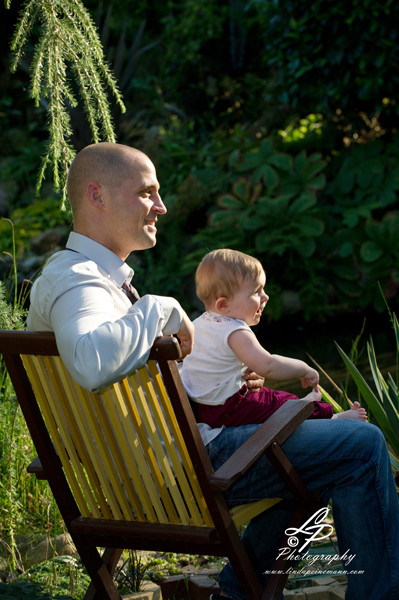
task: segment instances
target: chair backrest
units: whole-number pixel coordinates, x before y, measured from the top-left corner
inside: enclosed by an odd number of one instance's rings
[[[15,387],[24,388],[24,397],[28,398],[31,393],[27,386],[31,386],[51,442],[62,464],[66,479],[80,513],[84,517],[158,523],[169,523],[210,527],[213,523],[197,475],[156,361],[152,360],[122,380],[96,393],[85,390],[72,379],[59,356],[52,334],[39,334],[43,343],[32,346],[32,334],[25,332],[7,332],[8,343],[4,336],[6,332],[0,332],[0,347]],[[166,356],[177,358],[179,351],[177,341],[167,337],[153,352],[159,360]],[[32,423],[32,414],[24,414],[34,440],[42,429],[40,424]]]

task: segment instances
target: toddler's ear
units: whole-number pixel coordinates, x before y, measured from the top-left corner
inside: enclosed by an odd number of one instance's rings
[[[228,307],[228,301],[227,297],[219,297],[216,301],[215,303],[215,307],[218,312],[224,312]]]

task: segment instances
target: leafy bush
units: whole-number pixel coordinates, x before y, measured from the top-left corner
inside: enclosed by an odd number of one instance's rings
[[[397,134],[391,142],[385,143],[381,140],[353,146],[336,160],[337,169],[323,193],[326,230],[321,251],[328,260],[331,272],[331,283],[339,293],[344,294],[347,299],[348,306],[373,307],[381,312],[385,305],[377,284],[381,284],[386,298],[397,298],[397,291],[399,287],[399,213],[396,209],[399,190],[399,138]]]
[[[399,81],[396,65],[399,58],[397,22],[398,10],[395,0],[383,0],[377,4],[371,0],[354,0],[349,3],[345,0],[321,0],[317,2],[307,3],[297,0],[265,2],[261,0],[250,0],[249,5],[257,11],[257,20],[264,37],[260,53],[261,60],[274,78],[275,87],[269,101],[281,102],[305,114],[316,112],[336,114],[337,109],[358,131],[361,121],[359,113],[364,112],[371,118],[379,113],[382,121],[392,129],[398,121],[397,89]]]
[[[304,150],[294,156],[279,151],[271,139],[267,137],[248,151],[234,150],[229,157],[228,166],[232,180],[230,193],[222,193],[217,197],[216,204],[211,210],[208,226],[197,233],[196,240],[200,248],[191,256],[197,260],[209,249],[220,247],[231,247],[257,256],[270,274],[270,279],[276,288],[281,290],[294,281],[300,281],[296,288],[304,302],[305,312],[310,316],[307,306],[313,308],[320,303],[321,290],[316,279],[314,256],[317,248],[317,239],[323,234],[324,225],[316,194],[325,187],[324,171],[326,164],[318,153],[308,156]],[[274,300],[271,294],[270,311],[277,318],[281,312],[282,305],[275,293]]]
[[[60,208],[58,202],[52,197],[34,200],[28,207],[20,207],[13,210],[10,215],[10,220],[4,219],[0,219],[0,245],[4,248],[10,247],[11,243],[10,222],[11,221],[15,230],[16,256],[19,260],[26,253],[30,253],[30,240],[48,229],[69,226],[71,225],[71,217],[70,213]]]

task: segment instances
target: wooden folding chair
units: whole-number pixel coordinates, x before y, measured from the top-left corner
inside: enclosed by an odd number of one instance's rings
[[[222,494],[264,451],[293,492],[296,500],[291,526],[302,524],[305,514],[312,514],[316,507],[314,496],[307,490],[281,449],[281,444],[312,411],[311,403],[290,400],[272,416],[218,471],[214,472],[202,441],[176,365],[181,353],[176,339],[171,337],[159,338],[153,346],[148,363],[122,380],[96,393],[85,390],[70,377],[58,353],[54,335],[48,332],[0,331],[0,348],[38,455],[28,470],[48,481],[67,528],[92,581],[85,600],[120,600],[120,595],[111,577],[124,548],[228,556],[249,600],[280,598],[287,576],[271,575],[264,590],[237,533],[237,527],[282,500],[276,498],[266,499],[229,510]],[[290,563],[284,560],[284,565],[276,563],[274,569],[287,569]],[[97,548],[105,548],[101,555]]]

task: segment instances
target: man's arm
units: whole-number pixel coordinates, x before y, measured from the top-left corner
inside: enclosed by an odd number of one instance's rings
[[[190,321],[178,302],[174,298],[155,296],[145,296],[133,305],[125,304],[125,297],[116,290],[111,291],[107,282],[89,273],[83,274],[75,274],[62,279],[56,286],[48,286],[51,292],[42,295],[40,288],[42,282],[32,290],[31,307],[28,323],[29,329],[50,329],[54,331],[59,351],[70,373],[83,387],[93,390],[98,389],[122,378],[136,368],[141,366],[146,362],[151,347],[157,336],[180,333],[186,354],[192,348],[192,333],[190,333]]]

